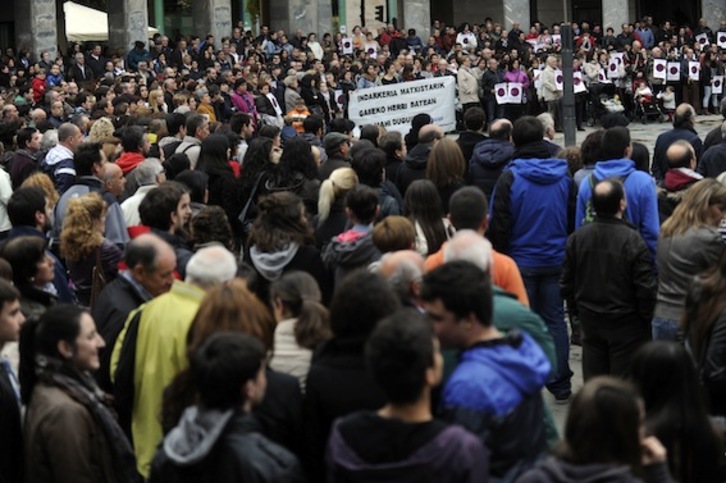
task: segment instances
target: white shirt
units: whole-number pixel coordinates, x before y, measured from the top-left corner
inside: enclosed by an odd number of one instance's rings
[[[294,332],[297,319],[288,319],[278,323],[275,329],[274,336],[274,353],[269,366],[274,370],[288,374],[298,378],[301,390],[304,394],[306,380],[310,367],[312,356],[312,351],[299,346],[295,338]]]

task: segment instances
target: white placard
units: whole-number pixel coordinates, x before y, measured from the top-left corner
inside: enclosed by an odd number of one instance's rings
[[[455,103],[456,77],[451,76],[433,78],[389,85],[351,92],[349,100],[349,118],[358,125],[375,124],[404,134],[408,133],[411,127],[411,121],[416,114],[427,113],[432,117],[432,122],[440,126],[444,132],[450,132],[456,130]]]
[[[510,104],[521,104],[523,97],[523,85],[520,83],[509,83],[507,86],[507,90]]]
[[[556,71],[555,69],[555,80],[556,90],[561,91],[563,91],[563,74],[561,70],[557,69]]]
[[[618,59],[612,57],[609,61],[608,66],[608,70],[607,74],[609,79],[615,79],[619,78],[619,72],[618,68],[619,66]]]
[[[722,94],[723,92],[724,76],[714,76],[713,80],[712,89],[712,94]]]
[[[724,49],[726,49],[726,32],[719,31],[716,38],[718,47]]]
[[[343,55],[353,55],[354,53],[354,42],[352,37],[344,37],[341,42],[341,47]]]
[[[667,76],[667,61],[664,59],[653,59],[653,77],[656,79],[660,79],[665,81]]]
[[[695,37],[695,39],[701,46],[702,47],[709,45],[708,35],[705,33],[701,33]]]
[[[507,83],[497,83],[494,87],[496,100],[497,104],[505,104],[509,103],[509,96],[508,92]]]
[[[688,75],[689,79],[694,81],[698,81],[700,77],[700,63],[697,61],[689,61],[688,64],[688,70],[689,68]]]
[[[581,72],[573,72],[573,90],[575,94],[576,94],[588,91],[583,80]]]
[[[375,59],[377,56],[377,44],[373,43],[365,43],[363,47],[365,51],[369,56],[370,58]]]
[[[534,83],[534,87],[537,92],[541,91],[542,85],[542,81],[541,77],[542,73],[542,70],[535,70],[533,74],[534,80],[533,78]]]
[[[551,36],[553,45],[561,45],[562,43],[561,34],[554,34]]]
[[[674,82],[680,81],[680,62],[667,62],[667,81]]]

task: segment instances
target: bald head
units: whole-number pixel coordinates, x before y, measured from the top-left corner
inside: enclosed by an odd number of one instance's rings
[[[511,135],[513,126],[511,122],[507,119],[497,119],[492,122],[489,128],[489,136],[494,139],[501,140],[511,141]]]
[[[618,179],[610,178],[601,181],[594,187],[591,201],[592,207],[598,217],[606,218],[621,217],[625,210],[626,206],[626,200],[624,186]]]
[[[692,145],[688,142],[684,140],[678,140],[669,146],[666,152],[667,161],[670,168],[687,168],[694,169],[696,166],[696,154]]]
[[[676,109],[674,114],[673,123],[674,128],[685,127],[691,127],[693,126],[696,115],[695,109],[691,105],[687,103],[681,103]]]
[[[135,281],[141,285],[153,296],[161,295],[169,290],[174,280],[174,271],[176,264],[176,255],[172,247],[166,242],[156,235],[148,233],[139,236],[132,240],[125,248],[124,260],[130,274]]]
[[[442,129],[438,125],[434,124],[427,124],[422,127],[419,132],[419,143],[424,144],[431,143],[439,139],[443,138],[444,134]]]
[[[480,234],[472,230],[462,230],[457,232],[453,238],[446,244],[444,251],[444,261],[448,262],[460,260],[467,261],[474,264],[481,269],[491,274],[493,262],[492,252],[493,248],[490,242]]]

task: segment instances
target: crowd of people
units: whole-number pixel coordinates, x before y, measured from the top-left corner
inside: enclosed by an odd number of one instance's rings
[[[726,120],[726,106],[703,79],[656,84],[649,70],[659,55],[688,63],[697,48],[704,75],[723,73],[717,37],[702,20],[695,29],[657,26],[647,17],[618,34],[575,24],[575,55],[592,95],[578,102],[582,116],[592,115],[610,54],[622,53],[622,77],[612,78],[617,94],[635,99],[639,78],[653,86],[653,96],[671,91],[678,103],[652,152],[631,140],[627,116],[600,116],[582,144],[563,149],[555,143],[561,93],[552,77],[561,47],[559,28],[534,24],[528,33],[491,22],[457,29],[435,22],[428,42],[389,26],[375,34],[356,27],[350,37],[261,30],[258,37],[235,28],[230,38],[156,38],[150,47],[141,42],[128,54],[104,52],[101,45],[75,46],[70,62],[7,51],[0,74],[3,104],[0,125],[0,347],[5,355],[0,366],[0,482],[297,481],[714,482],[725,480],[726,388],[726,249],[726,121],[701,140],[694,128],[701,95],[714,102]],[[356,127],[346,116],[346,93],[383,84],[440,75],[456,75],[462,116],[459,137],[448,136],[427,114],[416,114],[406,135],[371,124]],[[526,103],[499,105],[491,88],[501,81],[527,84]],[[584,387],[573,395],[570,344],[582,345]],[[560,436],[545,391],[570,409]]]

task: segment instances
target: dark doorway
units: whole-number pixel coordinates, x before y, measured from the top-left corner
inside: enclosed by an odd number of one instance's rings
[[[602,25],[602,0],[572,0],[572,19],[579,24],[583,22],[588,22],[591,27],[595,24]]]
[[[701,14],[700,9],[701,2],[693,0],[692,1],[672,0],[641,0],[638,4],[638,13],[639,19],[647,15],[652,16],[655,24],[658,25],[667,20],[676,26],[689,25],[693,27],[697,26],[698,20]]]

